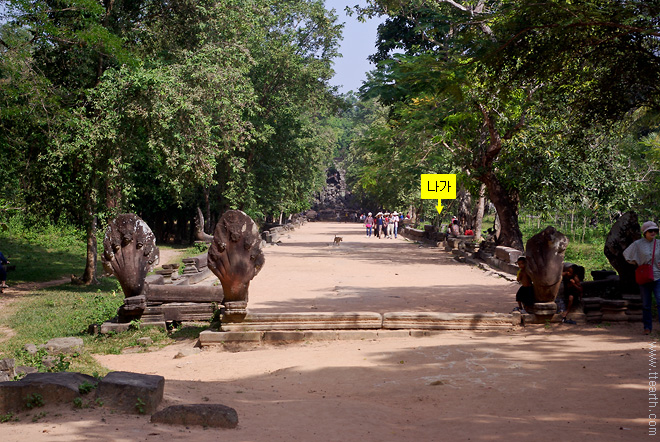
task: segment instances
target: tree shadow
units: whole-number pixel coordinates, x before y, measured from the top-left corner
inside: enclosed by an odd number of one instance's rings
[[[166,379],[166,405],[178,403],[221,403],[238,410],[239,429],[222,431],[222,441],[263,440],[268,433],[268,440],[379,441],[438,441],[469,440],[487,441],[532,440],[556,440],[558,433],[565,440],[640,440],[649,428],[643,403],[647,393],[640,387],[648,382],[648,353],[635,336],[624,328],[619,335],[597,330],[582,344],[582,335],[575,331],[557,332],[540,330],[509,335],[489,332],[454,332],[421,339],[414,348],[403,348],[396,339],[386,340],[387,347],[371,341],[292,345],[273,349],[269,347],[238,354],[207,350],[193,364],[223,360],[227,367],[259,363],[267,353],[268,364],[259,373],[246,376],[239,370],[216,375],[216,380],[202,381]],[[80,437],[103,438],[110,427],[115,437],[128,439],[135,433],[130,424],[122,426],[89,422],[80,427]],[[185,429],[186,436],[195,440],[209,440],[220,435],[192,426]],[[183,427],[157,425],[148,428],[162,438],[176,435]],[[168,368],[148,367],[145,371],[165,372]],[[136,419],[126,415],[125,422]]]

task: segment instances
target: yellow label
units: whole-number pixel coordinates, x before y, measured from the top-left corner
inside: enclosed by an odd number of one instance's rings
[[[421,199],[435,199],[439,200],[444,199],[456,199],[456,174],[421,174]]]

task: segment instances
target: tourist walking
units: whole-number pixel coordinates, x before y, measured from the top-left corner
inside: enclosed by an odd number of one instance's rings
[[[384,222],[383,218],[383,214],[382,212],[378,212],[376,216],[376,225],[377,227],[376,231],[376,235],[380,240],[383,233],[383,222]]]
[[[394,238],[394,224],[396,219],[398,219],[398,217],[394,215],[397,212],[394,212],[388,216],[387,233],[387,237],[390,239]]]
[[[656,305],[660,305],[660,250],[656,250],[658,230],[658,225],[650,220],[642,224],[642,232],[643,238],[637,240],[624,250],[623,255],[626,260],[630,263],[638,266],[636,273],[637,281],[641,292],[643,308],[643,325],[645,334],[650,334],[652,330],[652,294],[656,300]],[[640,279],[640,273],[648,273],[645,279]]]
[[[392,219],[391,221],[393,233],[395,239],[397,238],[398,230],[398,225],[400,220],[399,215],[395,210],[392,214]]]
[[[385,238],[388,239],[390,238],[390,216],[391,216],[389,212],[384,213],[383,224],[383,229],[385,233]]]
[[[372,229],[374,225],[374,219],[371,212],[369,212],[368,215],[365,220],[366,233],[367,237],[371,237],[372,233]]]

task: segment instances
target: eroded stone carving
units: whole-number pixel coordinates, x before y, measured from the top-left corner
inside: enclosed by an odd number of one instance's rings
[[[265,260],[261,247],[261,239],[258,228],[252,219],[242,211],[232,210],[224,213],[216,225],[212,242],[208,252],[208,266],[220,280],[224,293],[225,315],[239,317],[247,313],[248,290],[250,281],[256,276],[264,264]]]
[[[145,281],[147,273],[158,263],[159,251],[155,244],[155,236],[147,224],[135,214],[122,214],[110,222],[106,230],[104,241],[104,251],[102,259],[103,265],[106,271],[115,275],[119,281],[126,298],[133,298],[145,295],[148,285]],[[131,306],[137,303],[126,303]]]
[[[604,249],[604,253],[612,266],[619,274],[620,287],[624,293],[637,293],[638,289],[635,280],[635,272],[636,266],[628,263],[623,256],[623,251],[636,240],[641,238],[641,231],[636,212],[627,212],[618,219],[611,229],[606,239]]]
[[[530,238],[526,244],[526,254],[527,264],[526,269],[532,280],[534,287],[535,297],[537,303],[543,303],[554,302],[562,280],[562,273],[564,256],[568,242],[567,237],[550,225],[544,230]]]
[[[202,241],[207,243],[211,243],[214,237],[204,232],[204,227],[205,223],[203,214],[200,208],[198,206],[197,210],[197,214],[195,218],[195,237],[198,241]]]

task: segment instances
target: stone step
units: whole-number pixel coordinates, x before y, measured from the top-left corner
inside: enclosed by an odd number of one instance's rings
[[[344,329],[381,329],[383,322],[382,316],[378,313],[370,312],[359,312],[339,313],[329,312],[307,313],[248,313],[241,322],[222,322],[221,329],[225,331],[249,331],[272,330],[321,330]]]
[[[421,312],[403,312],[399,313],[387,313],[383,315],[383,328],[388,329],[410,329],[443,330],[483,329],[504,328],[509,328],[512,324],[512,319],[510,314],[491,313],[443,313]]]

